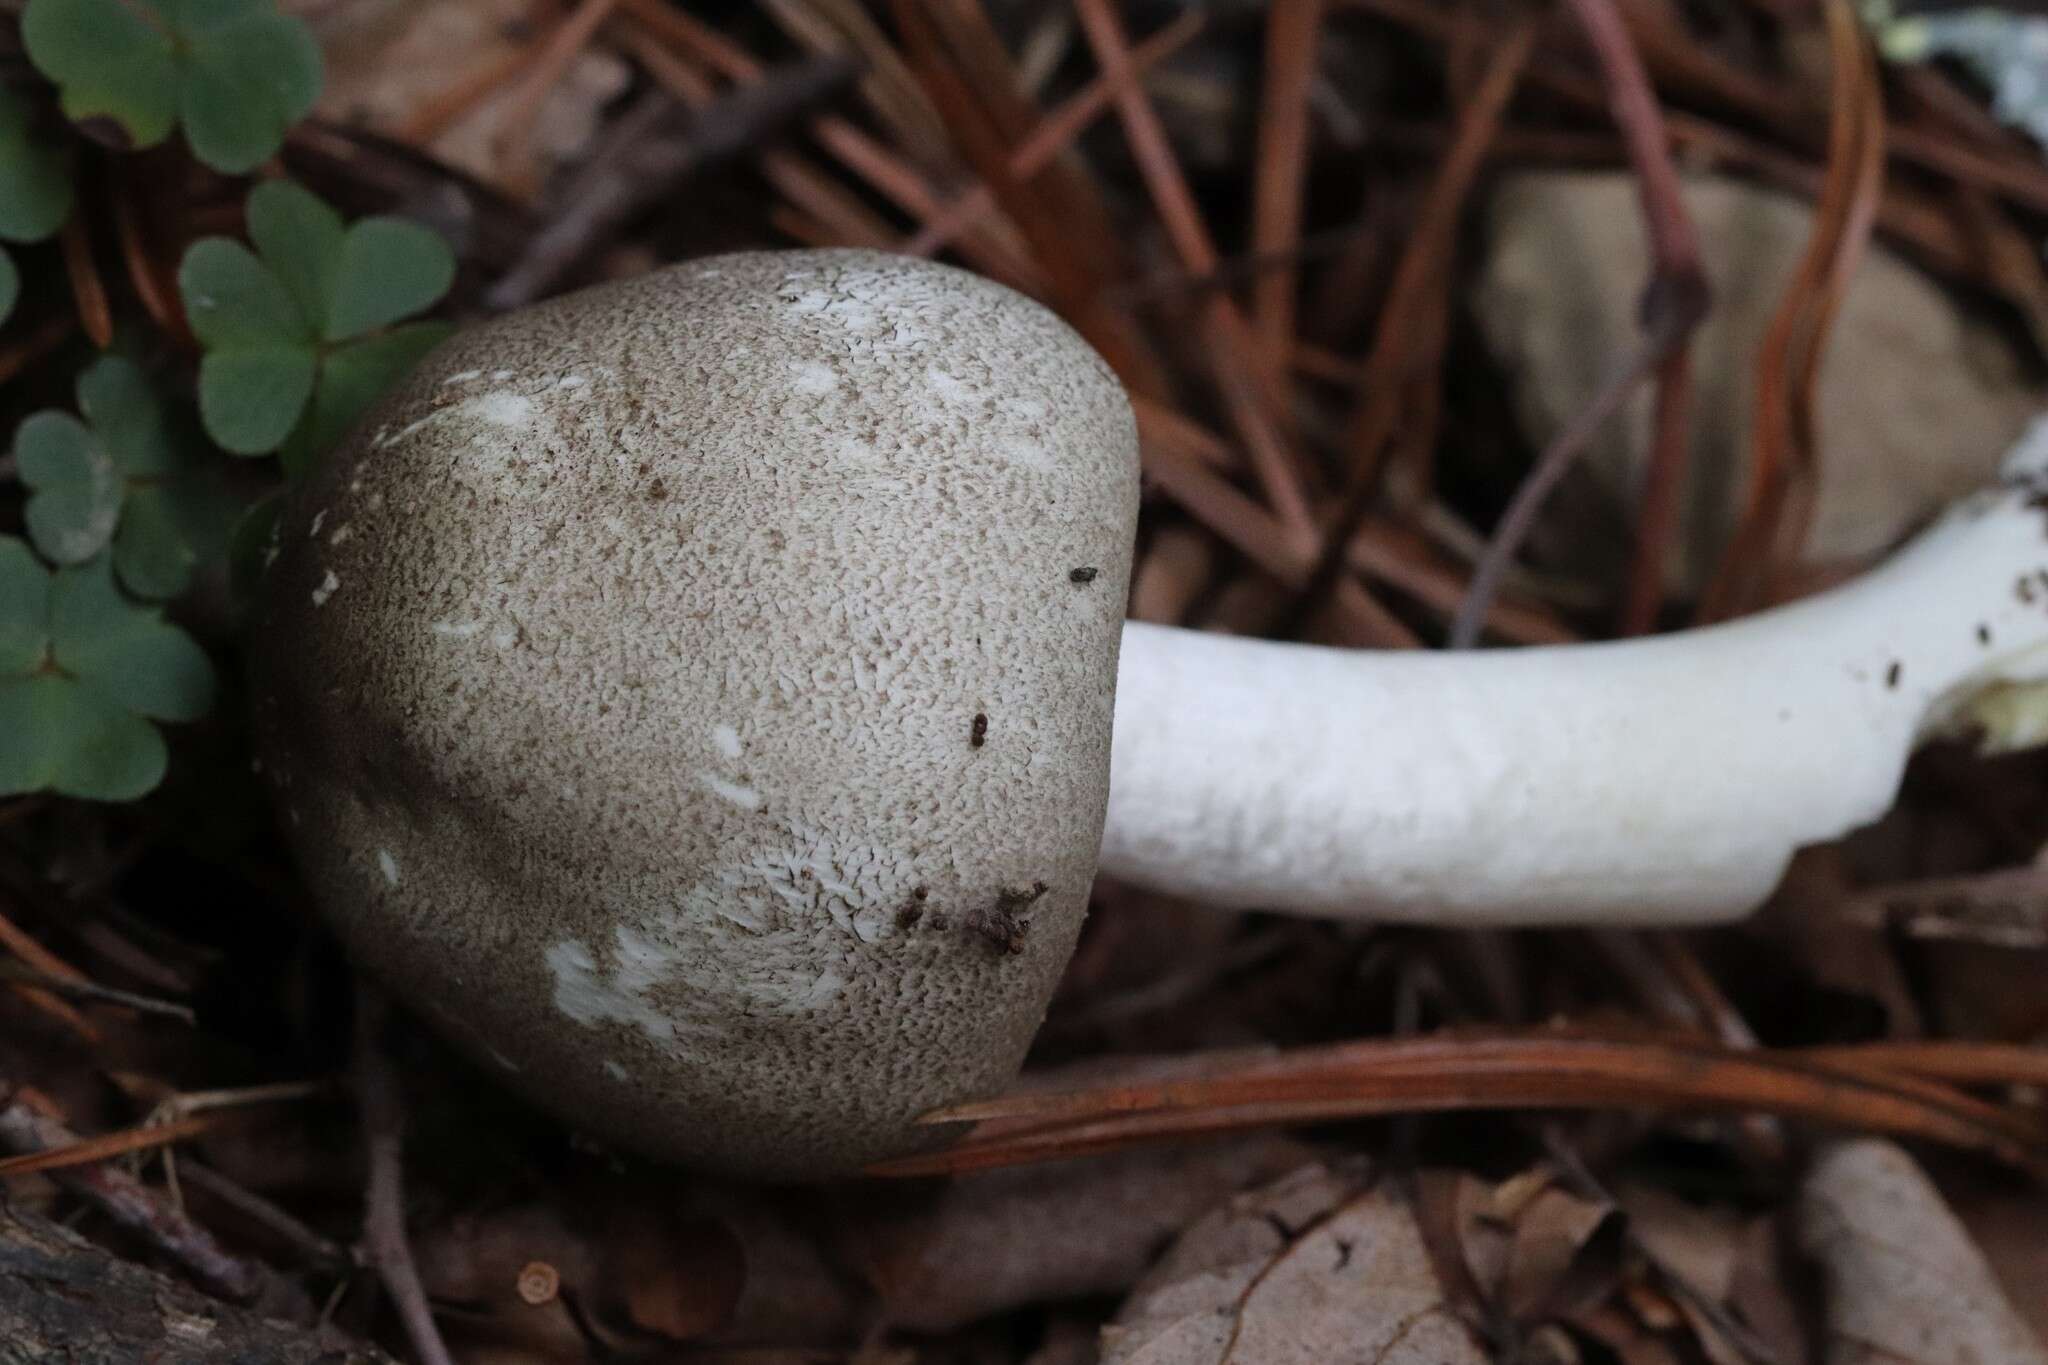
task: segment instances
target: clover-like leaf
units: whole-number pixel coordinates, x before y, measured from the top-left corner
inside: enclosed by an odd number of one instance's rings
[[[107,556],[50,573],[16,537],[0,537],[0,796],[48,790],[85,799],[128,800],[144,794],[160,781],[166,765],[165,745],[150,720],[196,720],[211,704],[215,682],[210,662],[189,635],[120,593]]]
[[[73,200],[69,156],[63,147],[51,145],[35,135],[28,105],[10,89],[0,85],[0,241],[23,243],[43,240],[56,232],[69,215]],[[19,294],[19,272],[10,254],[0,247],[0,322],[9,317]]]
[[[450,248],[440,235],[419,224],[392,218],[368,218],[353,225],[342,242],[323,334],[327,341],[349,340],[416,314],[435,303],[451,286],[456,265]]]
[[[25,543],[16,537],[0,536],[0,677],[29,673],[46,651],[48,636],[48,601],[51,576]]]
[[[167,751],[161,737],[148,721],[58,676],[0,678],[0,794],[13,795],[52,790],[66,796],[105,801],[133,800],[159,784],[167,765]]]
[[[209,435],[225,449],[239,455],[260,455],[275,450],[294,429],[313,391],[320,362],[314,347],[279,344],[208,353],[202,360],[199,378],[200,411]]]
[[[164,598],[183,592],[198,566],[221,551],[234,514],[230,500],[198,456],[196,437],[186,433],[134,363],[111,355],[98,360],[79,377],[77,392],[84,421],[52,410],[31,415],[18,429],[15,446],[21,477],[32,492],[24,513],[29,535],[43,555],[60,566],[83,563],[113,544],[113,565],[122,583],[139,597]]]
[[[197,338],[211,352],[277,345],[305,345],[317,339],[316,328],[268,263],[237,242],[224,238],[206,238],[192,244],[180,264],[179,283],[189,322]]]
[[[238,514],[237,500],[216,481],[202,473],[195,477],[165,480],[156,484],[130,487],[113,545],[114,568],[121,583],[137,597],[157,601],[185,593],[199,568],[221,553]]]
[[[50,647],[55,666],[93,692],[140,715],[165,721],[190,721],[204,715],[212,700],[214,682],[210,661],[185,632],[161,619],[158,610],[132,602],[118,589],[109,562],[100,560],[56,573],[50,593]]]
[[[22,20],[23,37],[33,62],[60,87],[63,112],[76,123],[110,125],[130,146],[155,146],[181,121],[194,155],[217,170],[238,175],[254,168],[278,150],[290,125],[312,108],[321,80],[319,48],[309,28],[300,20],[280,14],[272,0],[30,0]]]
[[[301,317],[314,335],[322,334],[348,230],[339,212],[294,182],[275,180],[258,185],[247,198],[246,217],[249,234],[265,265],[298,305]]]
[[[123,487],[110,455],[90,429],[69,414],[47,410],[30,416],[16,431],[15,451],[22,481],[32,492],[23,515],[31,538],[46,557],[59,564],[81,563],[99,553],[111,541],[120,513]]]
[[[383,334],[347,343],[329,352],[322,370],[318,390],[299,424],[278,451],[282,465],[294,480],[302,478],[317,464],[320,455],[337,443],[377,397],[405,374],[454,329],[447,324],[426,321],[396,328]]]
[[[225,450],[252,455],[279,449],[286,471],[301,477],[380,394],[446,334],[438,323],[380,330],[435,303],[452,282],[455,262],[448,245],[430,229],[395,218],[371,217],[346,226],[334,210],[301,186],[271,181],[252,191],[246,215],[255,252],[223,238],[204,239],[186,252],[179,280],[194,331],[206,349],[200,369],[200,410],[208,432]]]
[[[69,158],[65,149],[42,140],[34,132],[29,106],[11,90],[0,85],[0,241],[37,242],[54,234],[69,216],[73,200]]]

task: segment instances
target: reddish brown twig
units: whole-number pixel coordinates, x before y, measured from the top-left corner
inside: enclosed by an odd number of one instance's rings
[[[1755,606],[1775,573],[1803,541],[1820,459],[1816,406],[1819,369],[1834,318],[1874,225],[1883,188],[1885,135],[1881,88],[1868,41],[1848,0],[1828,0],[1825,9],[1834,74],[1828,170],[1816,220],[1804,254],[1759,350],[1748,501],[1740,526],[1700,607],[1702,619],[1718,619]]]
[[[962,1171],[1111,1150],[1146,1142],[1270,1126],[1399,1114],[1511,1109],[1597,1109],[1772,1113],[1846,1128],[1919,1138],[1986,1152],[2031,1169],[2048,1169],[2048,1130],[2035,1120],[1901,1070],[1883,1073],[1866,1058],[1849,1063],[1799,1054],[1737,1049],[1700,1037],[1615,1036],[1553,1031],[1508,1036],[1449,1035],[1340,1044],[1273,1054],[1230,1054],[1180,1059],[1172,1077],[1058,1092],[1028,1091],[936,1112],[927,1122],[973,1122],[976,1129],[952,1148],[878,1164],[869,1173],[898,1176]]]
[[[485,100],[533,66],[546,51],[546,36],[539,36],[494,57],[456,79],[419,104],[396,130],[397,139],[421,148],[475,112]]]
[[[73,295],[79,323],[96,347],[103,349],[112,344],[113,322],[105,287],[93,257],[88,227],[83,213],[74,213],[60,233],[61,251]]]
[[[1288,413],[1284,368],[1258,350],[1246,318],[1231,299],[1214,294],[1204,306],[1203,319],[1215,361],[1213,376],[1223,401],[1250,454],[1263,493],[1282,523],[1303,528],[1314,524],[1303,486],[1303,473],[1278,424]],[[1133,55],[1121,20],[1110,0],[1077,0],[1077,14],[1099,66],[1111,77],[1122,77],[1115,107],[1150,198],[1184,270],[1197,276],[1211,274],[1220,262],[1213,240],[1160,120],[1142,86],[1128,77]]]
[[[30,969],[56,982],[86,983],[88,978],[16,925],[4,914],[0,914],[0,947]],[[101,1036],[99,1030],[77,1010],[42,985],[19,981],[13,988],[19,996],[36,1009],[61,1023],[87,1042],[98,1042]]]
[[[115,1157],[168,1145],[218,1125],[225,1115],[191,1115],[165,1123],[146,1125],[88,1138],[78,1138],[37,1151],[0,1159],[0,1178],[17,1177],[35,1173],[69,1169],[99,1163]]]
[[[1116,74],[1104,73],[1046,115],[1035,130],[1015,146],[1008,163],[1008,177],[1019,183],[1026,182],[1050,165],[1089,125],[1112,107],[1126,81],[1135,80],[1184,46],[1203,28],[1204,18],[1200,11],[1188,10],[1165,27],[1133,45],[1129,66]],[[984,181],[939,210],[902,247],[907,254],[931,255],[998,207],[997,195]]]
[[[131,286],[153,322],[182,347],[196,346],[178,299],[174,278],[153,249],[136,210],[134,189],[118,177],[110,180],[110,193],[118,242]]]
[[[1314,77],[1325,0],[1277,0],[1269,10],[1262,112],[1255,169],[1254,212],[1251,246],[1255,254],[1288,260],[1301,235],[1302,193],[1309,152],[1309,96]],[[1283,357],[1291,351],[1295,336],[1296,272],[1290,263],[1264,273],[1253,287],[1252,320],[1266,351]]]
[[[197,1022],[190,1007],[171,1001],[103,985],[97,982],[53,975],[18,962],[0,960],[0,980],[71,999],[114,1005],[142,1013],[176,1020],[189,1026]]]

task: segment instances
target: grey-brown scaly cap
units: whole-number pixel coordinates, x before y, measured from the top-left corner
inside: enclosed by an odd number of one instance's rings
[[[434,352],[327,462],[286,515],[255,638],[254,689],[265,766],[313,894],[358,959],[509,1083],[589,1133],[659,1156],[755,1174],[822,1177],[917,1143],[919,1112],[999,1089],[1014,1075],[1075,940],[1093,875],[1107,795],[1113,691],[1137,500],[1135,424],[1117,381],[1092,350],[1047,310],[991,281],[923,261],[869,252],[812,251],[715,257],[575,294],[467,329]]]

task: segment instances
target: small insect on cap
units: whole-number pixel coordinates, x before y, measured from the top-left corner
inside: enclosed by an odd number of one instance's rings
[[[1135,424],[1116,379],[1057,317],[1004,287],[952,268],[873,252],[808,251],[715,257],[565,297],[468,329],[437,349],[310,482],[283,527],[254,669],[259,725],[282,816],[316,898],[359,959],[503,1079],[590,1132],[653,1154],[754,1174],[820,1177],[915,1145],[920,1112],[998,1089],[1013,1076],[1075,940],[1095,866],[1107,794],[1113,692],[1137,501]]]

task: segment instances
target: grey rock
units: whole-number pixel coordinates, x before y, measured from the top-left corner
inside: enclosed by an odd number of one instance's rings
[[[1823,475],[1806,554],[1819,560],[1865,556],[1887,547],[1944,504],[1994,476],[1999,459],[2042,404],[2043,394],[1996,331],[1967,315],[1936,282],[1880,245],[1873,245],[1852,280],[1823,362],[1818,401]],[[1489,246],[1474,304],[1489,344],[1512,379],[1518,415],[1531,442],[1541,446],[1584,406],[1612,364],[1636,345],[1638,303],[1649,265],[1634,179],[1618,172],[1516,174],[1502,182],[1490,205]],[[1754,358],[1812,227],[1813,213],[1805,201],[1728,178],[1689,179],[1685,191],[1715,295],[1713,311],[1695,338],[1690,477],[1673,584],[1695,591],[1713,570],[1741,508],[1754,396]],[[1652,402],[1647,384],[1581,457],[1609,494],[1614,516],[1631,519],[1649,446]]]

